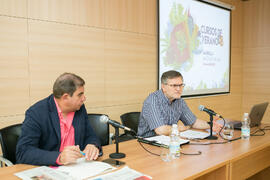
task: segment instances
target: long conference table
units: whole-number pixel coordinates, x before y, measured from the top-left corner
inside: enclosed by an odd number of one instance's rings
[[[182,146],[182,152],[189,153],[194,153],[201,151],[202,155],[181,155],[179,159],[172,160],[171,162],[165,162],[158,156],[153,155],[143,149],[137,140],[132,140],[119,143],[119,151],[125,153],[126,157],[120,160],[126,163],[127,166],[135,170],[150,176],[154,179],[201,179],[226,180],[255,179],[270,179],[270,131],[266,131],[265,136],[253,136],[248,140],[242,140],[242,139],[224,144],[196,145],[187,144]],[[36,166],[21,164],[17,164],[13,166],[0,168],[0,179],[19,179],[13,174]],[[108,158],[109,154],[115,152],[115,145],[111,144],[103,147],[104,153],[103,157],[99,158],[100,161]],[[145,148],[154,153],[161,154],[161,149],[163,148],[142,143]],[[199,142],[191,142],[194,143],[199,143],[216,142],[215,140],[203,140]],[[235,137],[240,137],[240,131],[235,131]],[[219,138],[217,141],[219,142],[224,140]],[[256,131],[253,128],[251,132]]]

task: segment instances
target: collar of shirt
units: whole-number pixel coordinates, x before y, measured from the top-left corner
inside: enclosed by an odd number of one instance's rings
[[[160,98],[161,96],[162,101],[168,103],[168,105],[170,105],[175,101],[174,99],[171,103],[170,101],[165,95],[162,90],[161,88],[159,91],[159,93],[158,91]]]
[[[70,112],[68,113],[66,118],[63,117],[62,111],[59,106],[54,96],[54,99],[56,106],[59,118],[60,118],[60,121],[64,121],[66,123],[67,120],[70,120],[70,116],[73,116],[72,119],[73,121],[73,119],[75,112]]]

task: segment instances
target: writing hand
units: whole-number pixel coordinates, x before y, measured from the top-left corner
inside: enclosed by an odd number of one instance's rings
[[[82,157],[81,153],[80,155],[80,150],[78,145],[76,146],[66,146],[62,152],[60,154],[59,162],[62,164],[67,165],[65,164],[75,163],[78,158]]]

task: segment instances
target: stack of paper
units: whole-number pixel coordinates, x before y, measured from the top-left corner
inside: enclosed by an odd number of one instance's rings
[[[203,139],[209,136],[209,133],[200,131],[191,130],[187,130],[183,132],[180,132],[180,137],[190,139]]]
[[[73,178],[64,173],[60,172],[61,171],[57,171],[54,169],[50,168],[46,166],[42,166],[40,167],[34,168],[17,173],[15,173],[16,176],[24,180],[40,180],[38,179],[47,180],[64,180],[62,179],[68,180],[72,180]]]
[[[127,166],[119,170],[102,175],[96,176],[96,175],[117,169],[106,163],[97,161],[86,161],[70,165],[60,166],[59,168],[55,169],[45,166],[34,168],[17,173],[15,173],[16,176],[24,180],[36,180],[40,179],[45,180],[77,180],[88,179],[95,176],[92,180],[118,180],[135,179],[146,180],[153,179],[149,176],[147,176],[128,167]]]
[[[74,178],[75,179],[83,179],[97,175],[101,173],[116,169],[116,168],[107,163],[96,161],[85,161],[79,163],[62,166],[61,165],[58,169],[57,167],[57,171],[65,173],[69,176]]]

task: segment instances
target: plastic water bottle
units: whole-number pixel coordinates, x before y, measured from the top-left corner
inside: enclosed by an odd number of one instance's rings
[[[173,124],[172,127],[172,129],[170,137],[170,142],[169,146],[170,154],[172,158],[172,159],[176,159],[180,157],[180,142],[178,128],[176,124]]]
[[[250,132],[249,119],[249,115],[248,113],[244,113],[242,124],[241,131],[241,138],[244,139],[249,139],[250,137]]]

